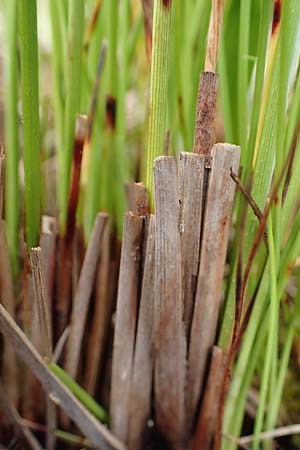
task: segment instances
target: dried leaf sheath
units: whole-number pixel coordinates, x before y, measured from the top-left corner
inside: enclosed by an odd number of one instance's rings
[[[180,158],[178,171],[179,185],[179,193],[182,211],[181,216],[180,230],[181,236],[183,289],[184,318],[187,334],[189,337],[193,312],[199,266],[200,250],[200,243],[203,202],[203,185],[205,166],[205,156],[192,153],[181,153]]]
[[[224,372],[226,364],[226,355],[221,348],[215,346],[213,349],[208,379],[206,384],[200,412],[194,439],[193,450],[203,450],[211,448],[211,445],[213,441],[215,426],[220,398],[223,377],[222,376]]]
[[[188,422],[192,427],[202,389],[205,371],[210,353],[214,342],[219,312],[222,284],[231,216],[235,190],[235,185],[230,176],[230,170],[238,170],[240,152],[238,147],[227,144],[216,144],[212,149],[211,171],[208,188],[203,232],[201,246],[200,266],[190,340],[188,360],[187,399]]]
[[[76,379],[78,372],[82,342],[90,298],[92,293],[99,255],[103,232],[109,216],[105,213],[99,213],[96,218],[94,227],[86,253],[82,267],[74,300],[71,318],[70,333],[68,340],[65,367],[65,369],[71,377]]]
[[[182,443],[185,437],[185,405],[184,398],[186,367],[186,342],[183,321],[182,286],[181,280],[182,270],[180,235],[180,210],[177,180],[177,169],[175,157],[160,157],[155,160],[154,167],[155,202],[156,224],[155,253],[155,323],[154,328],[155,358],[155,409],[157,426],[163,436],[175,445]]]
[[[110,233],[110,228],[108,222],[104,229],[98,266],[98,272],[96,276],[95,297],[95,306],[87,347],[87,360],[84,377],[84,386],[90,395],[94,396],[96,391],[98,374],[101,370],[105,348],[111,317],[114,301],[109,289],[110,261],[111,252]]]
[[[131,380],[130,405],[129,446],[131,450],[139,450],[142,448],[144,435],[147,428],[147,422],[151,416],[151,410],[153,371],[154,364],[153,357],[153,331],[154,309],[154,278],[155,268],[154,264],[155,252],[155,216],[151,216],[146,226],[148,227],[146,245],[143,279],[141,294],[135,349]]]
[[[131,376],[137,318],[139,287],[140,267],[142,247],[143,218],[128,211],[125,216],[123,235],[118,292],[116,318],[114,341],[112,371],[110,406],[110,421],[112,430],[122,441],[127,442],[128,437],[129,417],[129,407]]]

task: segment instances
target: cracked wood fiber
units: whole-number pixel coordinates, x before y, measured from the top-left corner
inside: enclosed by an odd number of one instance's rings
[[[215,144],[212,150],[211,167],[206,202],[201,248],[200,264],[189,348],[187,388],[187,405],[188,423],[192,426],[194,422],[197,408],[203,385],[205,372],[208,360],[215,338],[221,298],[221,292],[229,232],[235,189],[235,184],[230,176],[231,169],[237,172],[239,164],[240,148],[233,145],[225,144]]]
[[[206,384],[200,412],[195,434],[193,446],[193,450],[205,450],[211,448],[212,443],[215,430],[215,426],[220,398],[222,383],[226,360],[226,355],[220,347],[214,346],[213,348],[209,373],[208,380]]]
[[[128,438],[129,420],[129,412],[131,375],[137,318],[139,287],[140,266],[142,251],[143,217],[136,215],[131,212],[126,212],[123,230],[123,236],[118,291],[113,353],[111,387],[110,410],[110,421],[112,430],[122,441],[127,442]]]
[[[47,366],[42,358],[22,331],[13,320],[2,305],[0,303],[0,331],[7,339],[24,362],[32,371],[41,383],[44,388],[67,414],[74,422],[88,439],[94,448],[98,450],[126,450],[125,446],[111,434],[111,432],[96,419],[63,384],[52,372]]]
[[[105,213],[99,213],[96,218],[92,233],[84,259],[79,278],[77,289],[75,295],[71,317],[70,332],[67,343],[67,348],[65,366],[65,370],[72,378],[77,379],[81,353],[82,341],[84,333],[88,310],[90,299],[92,293],[100,251],[102,238],[104,229],[108,220],[108,215]]]
[[[178,172],[179,184],[179,193],[181,205],[181,221],[180,225],[181,239],[182,261],[183,296],[184,312],[184,318],[187,334],[189,337],[193,312],[199,266],[201,226],[202,219],[203,185],[205,166],[205,156],[192,153],[181,153],[180,156]]]
[[[154,309],[154,303],[155,243],[155,216],[152,215],[149,222],[147,236],[144,267],[137,332],[133,365],[132,374],[132,379],[130,395],[130,416],[129,439],[129,446],[131,450],[140,450],[143,445],[143,439],[147,426],[147,422],[151,416],[151,399],[153,375],[153,331]]]
[[[155,241],[155,322],[154,330],[155,356],[155,400],[156,424],[161,434],[176,447],[184,441],[185,435],[185,404],[184,397],[186,369],[186,341],[184,332],[181,273],[181,250],[179,226],[180,222],[180,209],[177,180],[177,169],[175,157],[160,157],[155,160],[154,167],[155,201],[156,226]]]

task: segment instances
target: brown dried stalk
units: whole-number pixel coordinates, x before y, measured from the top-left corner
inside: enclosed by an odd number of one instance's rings
[[[216,143],[215,134],[216,108],[219,76],[216,73],[216,68],[219,46],[222,25],[224,12],[224,0],[212,0],[212,7],[211,18],[208,36],[208,41],[205,65],[205,71],[200,76],[196,116],[196,122],[194,140],[194,147],[193,152],[209,156],[212,146]]]
[[[210,449],[213,441],[216,420],[217,416],[222,384],[222,375],[224,372],[226,359],[226,355],[221,348],[216,346],[213,348],[209,373],[204,392],[204,396],[202,402],[193,443],[193,450],[205,450]]]
[[[150,214],[150,210],[149,203],[147,188],[145,187],[143,183],[135,183],[131,182],[125,184],[125,190],[127,205],[128,210],[134,213],[142,216],[146,216]]]
[[[75,423],[96,449],[101,450],[125,450],[125,446],[112,435],[109,430],[100,423],[96,419],[60,381],[47,366],[43,359],[35,349],[22,331],[13,320],[2,305],[0,303],[0,331],[7,339],[24,362],[33,372],[39,380],[44,388]]]
[[[196,121],[193,152],[207,156],[209,156],[212,147],[216,141],[215,132],[216,110],[219,75],[213,72],[203,72],[200,76],[197,105],[196,117]]]
[[[239,147],[227,144],[217,144],[213,146],[212,154],[211,173],[209,179],[203,228],[201,247],[200,265],[191,334],[188,359],[187,405],[188,417],[188,423],[192,427],[195,419],[195,415],[202,390],[205,371],[215,338],[221,298],[221,291],[231,216],[235,190],[235,185],[230,176],[230,169],[238,170],[240,152]]]
[[[52,357],[52,328],[50,323],[49,314],[49,305],[44,283],[44,279],[41,258],[41,247],[30,249],[30,259],[33,278],[33,284],[35,297],[35,301],[37,306],[38,314],[38,320],[40,331],[40,336],[42,343],[43,350],[42,351],[44,356],[48,357],[50,360]]]
[[[205,72],[216,72],[217,59],[218,55],[220,41],[224,12],[224,0],[212,0],[212,8],[210,24],[208,36],[208,40],[206,56],[205,65]]]
[[[200,249],[200,242],[203,207],[203,183],[205,168],[205,156],[192,153],[181,153],[180,158],[178,171],[179,185],[179,192],[181,207],[181,221],[180,226],[181,238],[182,260],[183,293],[184,313],[184,319],[188,340],[189,338],[192,319],[199,267]]]
[[[143,278],[137,329],[131,379],[130,401],[129,446],[131,450],[139,450],[143,447],[145,433],[147,429],[147,423],[151,416],[151,400],[154,361],[153,356],[153,333],[154,311],[154,281],[155,267],[154,263],[155,259],[155,217],[154,215],[144,221],[148,231],[143,234],[147,235],[147,239],[144,238],[145,255],[144,262]]]
[[[42,344],[42,354],[51,360],[52,360],[52,329],[49,314],[49,301],[47,295],[47,291],[44,284],[44,278],[42,264],[41,249],[39,247],[30,249],[30,257],[35,297],[35,302],[37,307],[38,313],[40,333],[40,337]],[[57,426],[56,406],[52,402],[48,396],[46,399],[46,412],[48,428],[47,435],[47,449],[54,450],[56,443],[55,435],[54,433]]]
[[[108,215],[105,213],[99,213],[96,218],[93,230],[86,253],[82,267],[77,288],[74,299],[71,318],[70,333],[68,338],[65,365],[65,369],[72,378],[76,379],[78,374],[82,342],[87,316],[89,303],[93,288],[94,282],[100,250],[103,232],[108,220]]]
[[[110,421],[113,432],[123,441],[127,442],[128,436],[130,401],[130,394],[131,372],[133,357],[135,336],[137,320],[137,316],[139,289],[140,265],[142,253],[143,218],[130,212],[126,212],[123,230],[123,239],[120,268],[115,329],[112,367],[110,409]]]
[[[186,436],[185,398],[186,364],[186,341],[183,320],[182,285],[182,269],[180,231],[179,227],[180,221],[180,210],[178,190],[177,168],[175,157],[163,157],[156,158],[154,165],[155,204],[156,218],[155,259],[155,318],[154,333],[155,355],[155,394],[156,422],[159,432],[175,447],[184,443]]]
[[[58,226],[56,218],[44,215],[42,218],[42,230],[40,240],[41,255],[42,261],[42,266],[44,269],[44,277],[46,294],[48,299],[49,308],[49,316],[50,324],[52,324],[53,295],[55,274],[56,251],[57,245],[57,238]]]
[[[87,346],[87,350],[86,366],[84,376],[84,385],[86,390],[93,396],[96,392],[98,376],[101,372],[105,348],[111,319],[112,311],[114,304],[112,295],[110,295],[109,287],[111,246],[110,243],[110,228],[108,222],[104,228],[98,267],[98,271],[95,290],[95,297],[94,312]]]

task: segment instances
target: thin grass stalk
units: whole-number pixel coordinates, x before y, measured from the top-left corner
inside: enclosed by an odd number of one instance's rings
[[[62,2],[59,0],[50,0],[49,2],[50,16],[52,28],[52,56],[53,89],[53,103],[54,111],[56,148],[57,160],[58,160],[57,165],[58,179],[61,179],[62,175],[62,171],[64,154],[63,152],[64,148],[64,113],[62,76],[65,78],[67,72],[65,67],[66,63],[65,46],[66,39],[65,32],[67,31],[62,29],[58,4]],[[63,194],[61,193],[62,189],[62,183],[57,183],[57,199],[60,203]]]
[[[167,97],[168,91],[167,87],[168,79],[169,43],[171,27],[172,10],[173,0],[154,0],[153,34],[152,58],[151,63],[150,108],[147,153],[146,178],[146,185],[148,189],[151,203],[153,195],[153,164],[156,157],[162,155],[164,150],[167,112]]]
[[[5,215],[7,230],[7,237],[13,274],[16,276],[18,264],[18,243],[20,204],[20,200],[18,172],[19,149],[18,136],[18,113],[17,109],[18,97],[18,49],[17,45],[18,37],[18,0],[13,0],[6,3],[6,15],[7,37],[6,35],[7,49],[5,71],[6,112],[5,117],[6,124],[5,131],[6,131],[5,140],[7,150],[6,155],[5,202],[10,206],[6,208]]]
[[[278,319],[277,275],[276,260],[276,255],[273,232],[273,226],[271,216],[269,216],[268,240],[269,244],[270,260],[271,297],[269,320],[268,336],[266,354],[262,377],[260,392],[260,397],[258,409],[254,427],[254,433],[253,450],[258,450],[259,446],[259,436],[262,431],[268,389],[270,373],[272,361],[272,349],[275,337],[274,333],[276,326],[276,322]]]
[[[255,86],[251,119],[250,132],[247,149],[246,163],[245,165],[248,175],[251,168],[258,124],[261,105],[261,100],[264,82],[265,70],[266,56],[269,32],[271,15],[273,3],[273,0],[267,0],[262,2],[261,3],[261,9],[260,24],[258,44],[258,50],[256,68]]]
[[[73,145],[74,140],[76,116],[79,112],[80,104],[81,80],[82,56],[83,43],[84,13],[85,0],[71,0],[69,7],[68,33],[67,37],[68,41],[68,66],[66,92],[65,119],[64,146],[64,159],[62,171],[62,178],[60,181],[62,188],[60,201],[61,225],[63,232],[66,224],[68,197]]]
[[[19,3],[19,9],[21,44],[21,67],[22,89],[23,123],[24,149],[25,191],[25,212],[26,240],[28,248],[37,246],[39,241],[41,209],[41,175],[40,152],[40,132],[39,109],[39,91],[38,58],[37,23],[37,15],[36,0],[21,0]]]

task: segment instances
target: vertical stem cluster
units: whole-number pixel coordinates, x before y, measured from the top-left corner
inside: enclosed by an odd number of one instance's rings
[[[37,15],[36,0],[22,0],[19,2],[21,45],[21,67],[22,89],[23,122],[24,144],[25,193],[25,209],[26,231],[26,239],[28,247],[33,247],[38,244],[40,228],[41,198],[41,178],[40,155],[40,134],[39,111],[39,88],[38,65]]]
[[[166,127],[168,88],[167,90],[168,72],[169,39],[170,37],[172,10],[172,0],[154,0],[153,35],[150,95],[150,110],[147,152],[147,163],[146,184],[149,191],[150,197],[152,197],[153,185],[153,174],[152,172],[154,159],[163,153]]]

